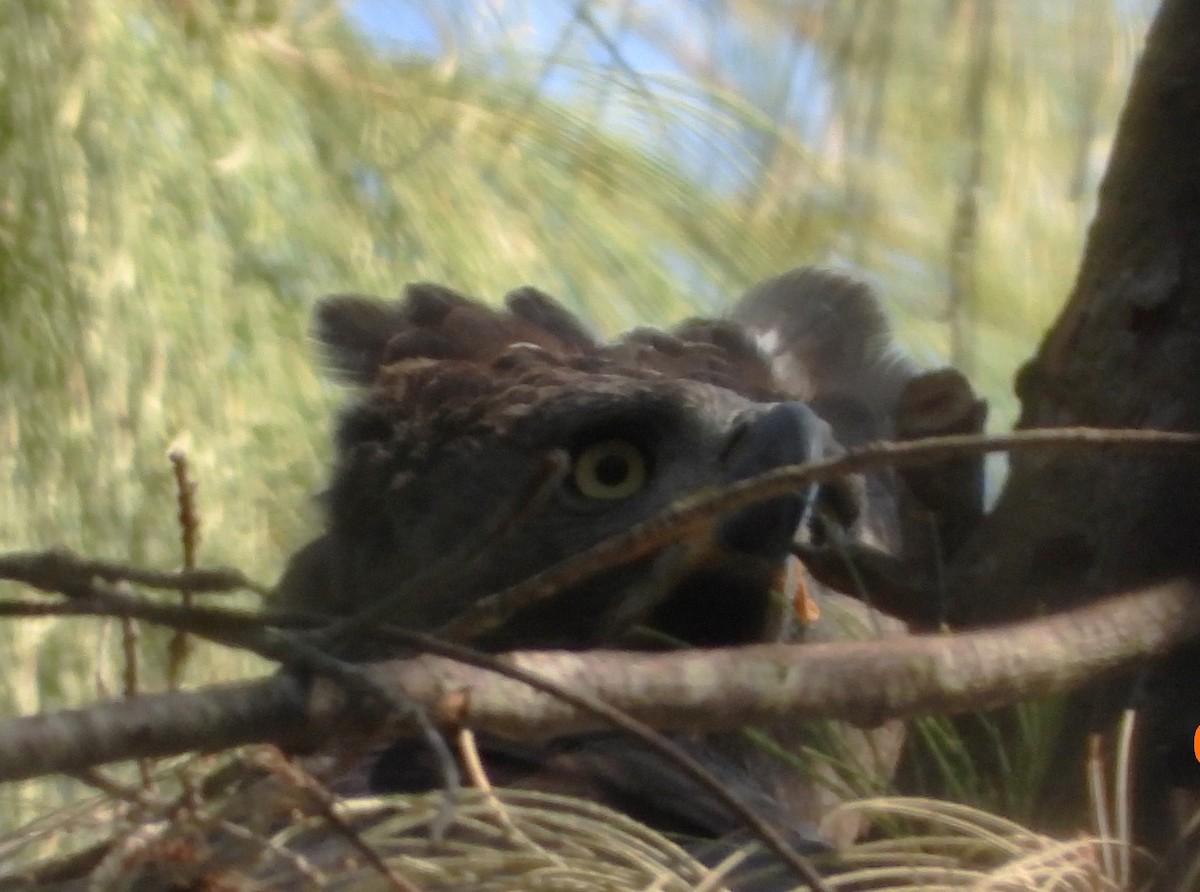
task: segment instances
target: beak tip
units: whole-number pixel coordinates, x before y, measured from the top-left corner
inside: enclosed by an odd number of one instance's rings
[[[803,463],[826,451],[827,434],[821,421],[808,406],[798,402],[788,402],[769,406],[742,429],[726,461],[723,477],[727,483],[734,483],[783,466]],[[721,543],[732,551],[782,561],[811,499],[811,491],[791,493],[751,505],[724,519],[719,526],[718,533]]]

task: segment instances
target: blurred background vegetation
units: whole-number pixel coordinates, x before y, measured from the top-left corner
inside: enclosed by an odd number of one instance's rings
[[[323,292],[353,290],[393,296],[410,279],[437,280],[490,299],[526,282],[558,295],[605,332],[719,310],[752,281],[804,262],[852,268],[873,281],[895,313],[903,343],[924,362],[962,365],[992,401],[994,429],[1013,418],[1010,378],[1068,293],[1118,111],[1152,7],[1150,0],[665,0],[446,0],[44,0],[0,6],[0,550],[63,545],[91,555],[171,568],[181,561],[168,447],[180,440],[190,455],[202,520],[201,563],[234,565],[266,583],[319,523],[312,497],[322,484],[336,390],[322,380],[305,335],[310,304]],[[119,691],[119,634],[94,623],[26,622],[1,626],[0,714],[27,713]],[[232,676],[252,668],[245,658],[208,650],[191,663],[190,681]],[[8,790],[0,807],[17,821],[45,801],[46,790]],[[159,683],[162,666],[147,664],[146,685]]]

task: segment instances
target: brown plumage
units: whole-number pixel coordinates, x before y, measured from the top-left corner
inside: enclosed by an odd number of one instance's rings
[[[683,497],[837,451],[835,433],[852,440],[891,431],[891,413],[914,368],[894,351],[882,313],[866,289],[834,275],[804,270],[752,289],[729,320],[691,320],[668,332],[640,328],[610,343],[601,342],[560,305],[530,287],[508,294],[505,310],[491,309],[437,285],[410,285],[402,302],[389,304],[356,296],[329,297],[317,308],[316,331],[335,370],[362,389],[339,423],[334,479],[327,493],[328,530],[295,558],[279,587],[283,606],[343,615],[382,597],[396,598],[388,620],[402,626],[434,632],[475,602],[658,513]],[[720,646],[784,638],[843,636],[835,617],[849,615],[862,635],[898,631],[894,623],[828,594],[822,622],[806,630],[778,590],[789,547],[818,494],[808,489],[717,518],[707,532],[630,565],[612,569],[520,613],[475,645],[491,650],[548,647]],[[715,840],[737,832],[735,817],[675,768],[626,738],[591,734],[537,748],[488,741],[489,767],[495,782],[565,790],[612,805],[661,828]],[[816,845],[820,820],[838,797],[742,735],[679,736],[685,746],[799,842]],[[379,787],[421,790],[437,782],[419,744],[404,740],[378,763],[373,780]],[[887,776],[899,743],[894,730],[871,737],[843,728],[833,736],[867,762],[868,775]],[[886,528],[892,516],[866,500],[858,524]],[[364,660],[382,652],[365,637],[344,644],[345,655]],[[783,746],[796,746],[806,731],[770,729]],[[859,828],[825,826],[826,838],[845,843]]]

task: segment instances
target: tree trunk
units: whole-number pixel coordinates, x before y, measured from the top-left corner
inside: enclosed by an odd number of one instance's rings
[[[1019,428],[1071,425],[1200,430],[1200,161],[1200,5],[1190,0],[1166,0],[1153,24],[1125,108],[1073,294],[1038,351],[1018,376],[1017,389],[1022,405]],[[975,538],[951,567],[952,620],[969,625],[1020,617],[1192,570],[1196,566],[1200,508],[1200,455],[1119,453],[1015,453],[1006,490]]]
[[[1165,0],[1153,25],[1125,107],[1074,291],[1037,353],[1017,377],[1022,429],[1073,424],[1200,431],[1200,5],[1193,0]],[[1011,474],[1000,501],[949,569],[950,619],[958,626],[987,624],[1064,607],[1120,590],[1195,572],[1200,561],[1200,455],[1194,453],[1152,454],[1092,452],[1013,454]],[[1140,841],[1161,849],[1176,834],[1166,803],[1183,789],[1200,790],[1200,768],[1192,752],[1192,735],[1200,721],[1200,646],[1195,645],[1139,677],[1136,688],[1128,683],[1095,688],[1069,705],[1062,743],[1050,775],[1060,787],[1046,795],[1051,809],[1063,807],[1063,777],[1082,779],[1082,742],[1099,717],[1110,721],[1117,705],[1138,705],[1140,714],[1136,747],[1135,804]]]

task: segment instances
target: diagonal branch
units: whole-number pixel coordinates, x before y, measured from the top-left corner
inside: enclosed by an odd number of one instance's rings
[[[477,601],[438,632],[440,637],[456,641],[473,641],[499,628],[513,615],[610,567],[631,563],[699,530],[715,517],[811,484],[839,480],[851,474],[884,466],[906,467],[961,456],[993,452],[1036,450],[1093,452],[1102,447],[1149,452],[1195,450],[1200,444],[1200,433],[1132,429],[1120,430],[1081,427],[1042,429],[995,436],[952,435],[897,442],[870,443],[830,460],[780,468],[729,486],[716,493],[706,493],[682,499],[666,511],[553,566],[508,589]]]

